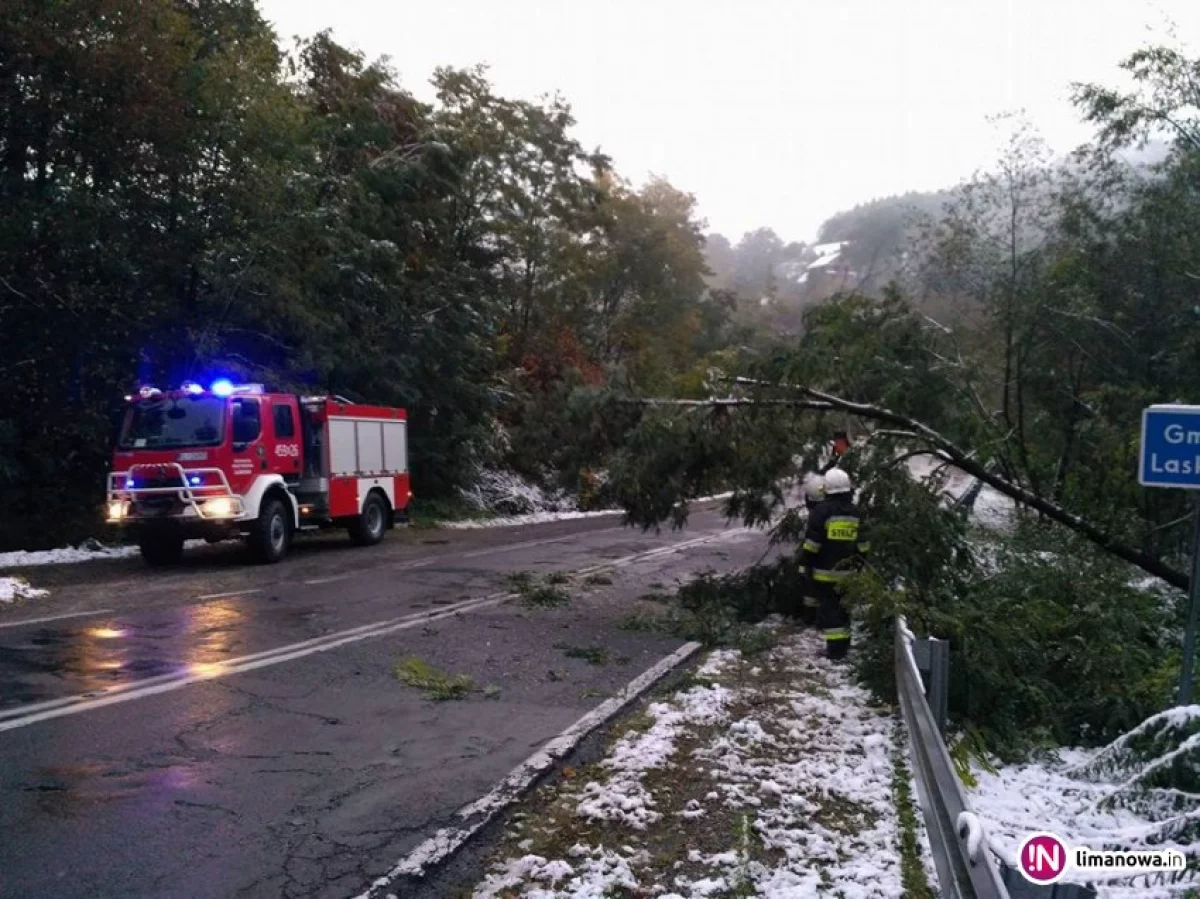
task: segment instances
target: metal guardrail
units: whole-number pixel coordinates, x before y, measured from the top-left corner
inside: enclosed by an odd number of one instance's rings
[[[915,637],[903,618],[897,617],[895,632],[895,673],[900,706],[908,733],[914,777],[940,887],[939,894],[946,899],[1095,899],[1095,890],[1075,884],[1034,885],[1016,869],[1016,859],[1007,857],[989,843],[981,821],[968,804],[963,786],[956,775],[944,738],[948,710],[949,650],[947,641]]]

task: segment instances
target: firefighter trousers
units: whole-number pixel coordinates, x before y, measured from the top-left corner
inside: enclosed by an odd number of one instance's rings
[[[825,643],[827,657],[837,660],[845,658],[849,652],[851,635],[849,615],[845,608],[839,587],[834,584],[822,582],[813,582],[814,592],[818,595],[817,626],[821,630]]]

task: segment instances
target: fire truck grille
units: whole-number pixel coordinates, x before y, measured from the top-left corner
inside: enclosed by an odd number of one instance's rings
[[[163,494],[135,495],[133,507],[134,514],[140,516],[163,516],[177,513],[183,507],[177,493],[165,493]],[[157,477],[139,478],[135,476],[135,489],[183,488],[183,484],[177,474]]]
[[[138,514],[161,515],[167,514],[177,509],[181,505],[173,496],[156,497],[140,499],[134,503],[134,509]]]

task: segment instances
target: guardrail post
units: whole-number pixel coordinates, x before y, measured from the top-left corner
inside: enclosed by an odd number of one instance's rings
[[[913,657],[922,678],[926,696],[940,735],[945,738],[948,716],[949,672],[949,641],[936,638],[921,637],[915,639],[912,644]]]
[[[945,739],[948,717],[948,703],[950,667],[949,642],[943,639],[929,638],[929,659],[928,700],[940,735]]]

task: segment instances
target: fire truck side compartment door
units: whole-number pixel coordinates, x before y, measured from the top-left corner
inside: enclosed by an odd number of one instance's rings
[[[335,476],[355,475],[359,470],[355,424],[353,420],[330,417],[329,424],[330,475]]]
[[[377,475],[383,471],[383,438],[380,421],[359,420],[356,422],[358,449],[359,471],[364,474]]]
[[[407,458],[406,421],[387,421],[382,424],[384,448],[384,471],[391,473],[402,473],[408,471]]]

